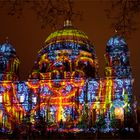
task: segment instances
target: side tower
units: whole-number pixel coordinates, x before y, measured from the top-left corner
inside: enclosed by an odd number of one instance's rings
[[[19,62],[20,64],[19,60],[16,55],[16,52],[12,45],[7,41],[5,43],[1,44],[0,45],[0,81],[9,81],[18,80],[19,78]]]
[[[123,127],[129,124],[131,124],[133,123],[129,121],[132,121],[133,101],[132,89],[133,81],[130,63],[129,62],[129,52],[128,47],[124,38],[118,35],[114,35],[116,36],[111,37],[107,43],[106,50],[105,58],[106,62],[105,73],[106,79],[106,83],[112,83],[110,84],[106,84],[106,88],[108,88],[108,91],[107,90],[106,91],[106,95],[111,98],[110,99],[108,103],[109,103],[109,110],[110,118],[112,126],[119,127],[121,126]],[[117,124],[122,124],[117,126],[116,126]],[[108,93],[109,91],[110,95],[108,95]]]
[[[108,40],[106,48],[106,52],[105,56],[106,64],[105,75],[106,77],[110,77],[115,78],[115,77],[120,78],[131,78],[132,76],[131,69],[129,61],[129,51],[127,45],[125,41],[121,36],[117,35],[116,35],[112,37]]]
[[[6,129],[10,130],[12,129],[14,125],[13,124],[15,121],[17,124],[17,119],[19,122],[20,117],[19,117],[22,111],[20,104],[17,99],[16,97],[17,89],[16,83],[18,83],[19,75],[19,63],[20,63],[18,58],[16,55],[16,51],[12,45],[7,41],[5,43],[1,44],[0,45],[0,126],[3,130]]]

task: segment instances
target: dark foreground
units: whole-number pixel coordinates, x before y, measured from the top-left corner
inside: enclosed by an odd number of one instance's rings
[[[43,133],[42,134],[38,132],[32,133],[27,133],[29,134],[22,132],[24,133],[13,132],[15,133],[1,133],[0,135],[0,139],[5,139],[9,140],[10,139],[28,140],[32,139],[30,140],[36,139],[34,140],[46,139],[44,140],[49,139],[59,140],[64,139],[71,139],[84,140],[88,139],[86,140],[93,139],[91,140],[102,139],[114,139],[118,140],[125,139],[140,139],[140,133],[136,132],[130,132],[122,130],[121,131],[115,132],[109,132],[105,133],[101,132],[62,132],[54,131],[50,131]]]

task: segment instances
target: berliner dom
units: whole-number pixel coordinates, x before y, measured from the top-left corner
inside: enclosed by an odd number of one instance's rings
[[[69,20],[65,20],[63,28],[62,28],[50,34],[45,41],[43,47],[38,51],[37,58],[34,63],[30,74],[27,81],[20,81],[18,71],[20,62],[17,56],[15,50],[9,42],[0,45],[0,119],[0,124],[3,129],[13,130],[15,123],[20,126],[25,121],[35,124],[41,117],[48,129],[57,129],[61,128],[65,130],[76,128],[80,131],[81,129],[90,128],[100,129],[104,131],[110,131],[116,128],[127,126],[134,118],[133,105],[133,96],[132,91],[133,81],[130,63],[129,60],[129,50],[126,41],[120,35],[116,35],[110,38],[107,42],[105,53],[105,67],[104,69],[105,75],[101,78],[98,72],[99,68],[98,59],[96,55],[95,47],[84,32],[75,28]]]

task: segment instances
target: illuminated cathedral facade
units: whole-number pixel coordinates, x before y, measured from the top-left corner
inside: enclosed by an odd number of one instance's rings
[[[44,47],[38,52],[38,56],[35,62],[32,70],[27,81],[19,81],[19,64],[20,62],[12,45],[7,41],[3,44],[0,45],[0,127],[12,130],[14,124],[20,125],[26,117],[33,125],[35,123],[37,118],[42,117],[48,127],[54,128],[61,127],[59,122],[63,123],[63,128],[83,128],[100,127],[109,128],[118,127],[126,125],[128,121],[132,120],[133,116],[133,98],[132,89],[133,81],[129,59],[129,50],[124,38],[119,35],[115,35],[108,40],[105,52],[105,66],[104,71],[105,75],[102,79],[98,73],[99,66],[94,46],[90,41],[85,33],[73,27],[70,21],[66,21],[63,28],[52,33],[46,39]]]

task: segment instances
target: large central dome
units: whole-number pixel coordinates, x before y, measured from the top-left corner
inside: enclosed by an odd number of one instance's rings
[[[95,78],[97,74],[97,61],[96,57],[95,50],[92,44],[89,40],[87,35],[83,32],[73,27],[70,21],[67,20],[64,24],[63,28],[54,32],[49,35],[45,41],[45,47],[42,48],[38,53],[38,59],[35,63],[33,71],[36,73],[37,72],[41,73],[41,75],[45,75],[46,74],[51,73],[51,79],[58,78],[64,78],[64,72],[66,76],[67,75],[74,77],[90,77]]]
[[[42,53],[47,52],[45,51],[56,49],[54,50],[60,49],[58,50],[63,49],[73,49],[78,48],[76,49],[84,50],[88,52],[91,52],[94,56],[95,54],[95,50],[93,46],[89,40],[87,35],[84,32],[77,29],[72,26],[71,22],[67,20],[64,24],[64,27],[61,29],[54,32],[49,35],[45,41],[45,48],[43,48],[38,52],[42,54]],[[62,47],[57,47],[60,46]]]
[[[79,41],[77,40],[82,41],[88,41],[88,36],[83,32],[74,28],[71,23],[70,21],[66,21],[64,24],[64,28],[63,28],[60,30],[58,30],[50,34],[49,37],[48,36],[45,42],[47,43],[57,41],[61,41],[65,39],[70,41],[72,40]]]

